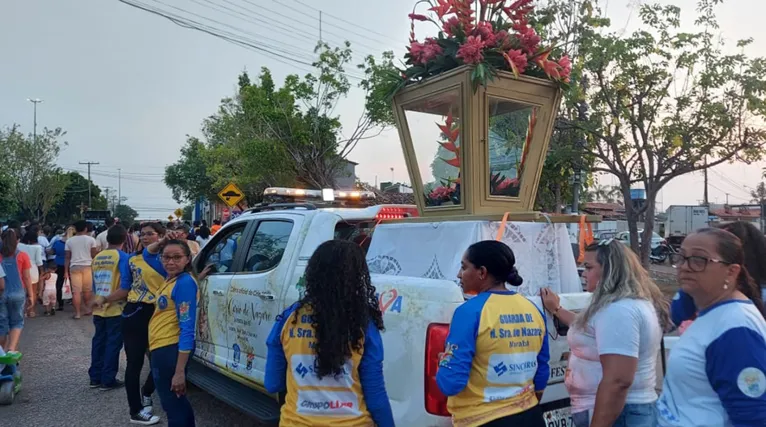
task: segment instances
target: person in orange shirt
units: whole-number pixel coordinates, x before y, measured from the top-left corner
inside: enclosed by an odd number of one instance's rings
[[[210,229],[211,233],[211,235],[215,235],[216,232],[222,227],[221,222],[221,221],[217,219],[213,221],[213,225],[212,226]]]

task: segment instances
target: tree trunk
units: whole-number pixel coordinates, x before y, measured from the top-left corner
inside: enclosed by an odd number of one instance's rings
[[[651,185],[650,184],[646,190],[646,202],[647,206],[645,212],[644,233],[643,231],[642,242],[646,242],[642,246],[640,254],[640,258],[643,265],[648,268],[649,264],[649,256],[651,252],[651,244],[654,227],[655,207],[655,201],[658,190]]]
[[[562,212],[562,201],[561,188],[560,184],[556,183],[554,189],[555,198],[555,202],[554,213],[557,214],[561,214]]]
[[[622,184],[622,193],[625,206],[626,218],[628,223],[629,239],[631,249],[638,255],[640,255],[640,247],[639,242],[638,227],[637,225],[639,217],[634,209],[630,193],[630,188],[629,184]]]

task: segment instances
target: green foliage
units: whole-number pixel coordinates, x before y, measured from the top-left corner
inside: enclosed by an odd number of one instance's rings
[[[214,193],[212,189],[213,180],[209,177],[205,160],[205,156],[208,149],[203,142],[196,138],[192,137],[188,137],[185,146],[181,148],[181,156],[179,161],[171,165],[166,167],[164,181],[167,186],[171,189],[173,198],[176,202],[180,203],[184,200],[195,200],[200,197],[205,196],[213,197]]]
[[[0,218],[6,218],[17,212],[18,206],[16,199],[13,196],[12,190],[13,186],[13,180],[8,174],[3,171],[0,174]]]
[[[193,216],[194,206],[195,205],[187,205],[183,207],[183,211],[182,220],[189,221],[191,221]]]
[[[69,224],[78,219],[82,218],[82,209],[88,205],[88,180],[78,172],[69,172],[65,174],[67,184],[63,192],[63,196],[52,208],[47,217],[47,221],[59,224]],[[93,205],[90,209],[99,210],[107,209],[107,201],[103,195],[99,187],[91,182],[91,193]]]
[[[128,205],[124,204],[119,204],[121,205],[116,206],[113,213],[113,216],[119,219],[122,224],[126,226],[130,226],[135,220],[138,216],[138,212]]]
[[[10,194],[17,203],[22,217],[37,219],[43,219],[55,204],[63,197],[65,188],[68,182],[67,178],[56,165],[61,144],[66,145],[66,142],[60,144],[58,140],[66,134],[59,128],[51,130],[46,128],[35,139],[33,135],[24,136],[18,129],[17,124],[6,130],[0,130],[0,156],[3,160],[4,170],[10,182]]]
[[[359,141],[371,137],[375,129],[381,129],[392,121],[390,106],[385,111],[384,102],[372,92],[381,90],[377,83],[387,71],[393,68],[391,53],[385,54],[380,62],[367,57],[364,67],[366,78],[359,86],[367,93],[367,106],[356,127],[349,132],[342,132],[340,120],[333,114],[338,102],[347,95],[351,87],[345,71],[351,60],[350,44],[334,48],[321,42],[316,47],[317,60],[314,64],[316,72],[304,76],[288,75],[282,86],[278,87],[267,68],[262,68],[257,78],[252,80],[245,71],[238,78],[238,91],[234,97],[222,100],[217,113],[207,118],[202,125],[204,140],[189,137],[178,162],[166,168],[165,181],[172,191],[174,199],[179,202],[196,200],[199,196],[215,200],[217,192],[229,182],[234,182],[244,191],[249,204],[258,203],[266,186],[303,186],[311,188],[332,187],[345,166],[345,159]]]
[[[569,125],[587,134],[588,150],[599,162],[596,171],[612,174],[618,178],[623,189],[640,182],[646,190],[647,202],[644,208],[635,211],[625,199],[633,249],[638,251],[637,219],[642,215],[653,217],[655,200],[659,190],[673,178],[725,162],[737,160],[754,161],[762,158],[766,133],[762,125],[766,116],[766,60],[762,58],[750,59],[744,53],[724,54],[723,43],[712,33],[718,28],[713,7],[719,0],[701,0],[698,4],[699,19],[695,23],[695,32],[680,31],[680,10],[677,6],[645,5],[640,7],[641,29],[627,36],[609,33],[603,35],[595,33],[581,41],[584,74],[591,86],[581,92],[591,109],[587,122],[571,121]],[[648,241],[654,223],[647,220],[642,241]],[[640,252],[645,263],[648,258],[648,244]],[[737,45],[742,49],[750,42],[745,39]]]

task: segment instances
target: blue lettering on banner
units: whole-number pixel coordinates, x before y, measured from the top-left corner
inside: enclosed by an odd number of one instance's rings
[[[382,313],[390,312],[401,313],[403,304],[403,296],[399,295],[397,289],[391,289],[380,293],[376,293],[375,295],[379,302],[379,306]]]

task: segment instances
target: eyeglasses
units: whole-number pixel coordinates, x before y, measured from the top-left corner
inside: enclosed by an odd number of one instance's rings
[[[153,236],[158,234],[159,233],[152,232],[148,232],[146,233],[140,233],[139,236],[142,237],[148,237]]]
[[[179,255],[175,256],[163,256],[165,255],[161,256],[161,260],[164,262],[171,262],[177,263],[187,257]]]
[[[679,253],[673,253],[670,257],[671,264],[677,268],[681,268],[685,262],[687,263],[689,268],[692,272],[704,272],[709,262],[710,263],[716,263],[724,265],[730,265],[731,263],[717,259],[694,255],[690,256],[685,256]]]

